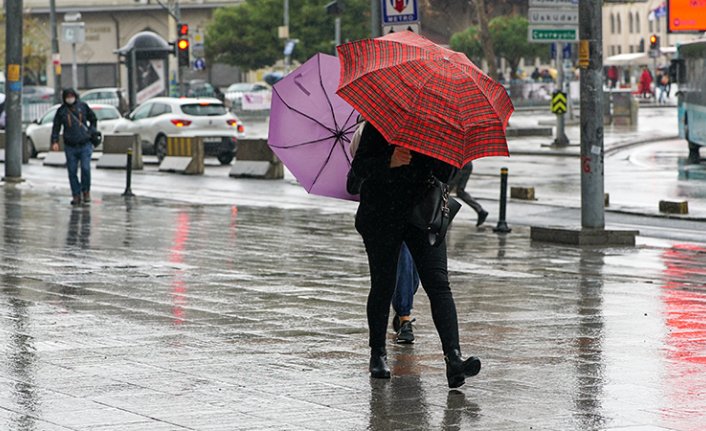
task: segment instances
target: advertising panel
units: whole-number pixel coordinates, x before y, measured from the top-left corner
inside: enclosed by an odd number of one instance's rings
[[[702,32],[706,31],[706,0],[671,0],[667,2],[668,32],[672,33],[687,32]]]

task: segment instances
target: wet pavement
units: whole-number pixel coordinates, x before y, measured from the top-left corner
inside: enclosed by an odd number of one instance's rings
[[[641,238],[636,248],[585,249],[530,243],[528,229],[517,225],[509,235],[497,236],[490,227],[476,228],[469,216],[459,217],[449,234],[449,272],[458,309],[463,352],[481,356],[484,369],[457,392],[447,390],[439,342],[433,330],[427,298],[419,293],[415,308],[417,344],[406,346],[388,345],[393,377],[390,381],[372,381],[367,374],[368,355],[365,304],[368,287],[367,263],[360,239],[352,227],[354,204],[308,204],[268,203],[261,195],[277,189],[282,183],[252,181],[234,182],[230,205],[212,198],[210,205],[140,196],[128,203],[115,192],[98,189],[90,206],[70,209],[61,183],[41,187],[30,184],[0,187],[0,429],[13,431],[106,430],[556,430],[704,430],[706,422],[706,245]],[[136,184],[149,187],[146,177]]]

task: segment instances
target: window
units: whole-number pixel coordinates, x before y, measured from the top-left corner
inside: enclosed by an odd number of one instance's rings
[[[40,120],[40,124],[45,124],[52,123],[54,119],[56,112],[58,108],[56,109],[52,109],[45,114]]]
[[[652,33],[654,31],[653,28],[653,20],[650,20],[649,14],[647,18],[648,20],[648,28],[649,33]]]
[[[635,52],[634,50],[634,46],[632,45],[629,46],[629,51],[630,53],[634,53]]]
[[[612,34],[615,34],[616,27],[615,26],[615,18],[614,14],[611,13],[610,18],[610,30]]]
[[[629,26],[629,32],[631,35],[634,31],[634,22],[633,15],[630,11],[628,14]]]
[[[639,34],[640,32],[641,34],[641,28],[639,14],[637,13],[635,13],[635,32]]]
[[[656,23],[656,32],[661,32],[661,20],[660,18],[657,18],[655,19]]]
[[[171,107],[168,105],[164,103],[154,103],[153,106],[152,110],[150,112],[150,117],[155,117],[163,114],[170,113],[171,113]]]
[[[93,110],[96,116],[97,120],[101,121],[104,120],[111,120],[120,118],[120,115],[116,108],[110,107],[111,108],[105,107],[94,107]]]
[[[136,110],[132,116],[133,121],[134,120],[140,120],[148,117],[150,110],[151,109],[153,104],[152,103],[148,103],[148,104],[143,105]]]
[[[621,18],[619,14],[616,17],[617,33],[620,34],[622,33],[621,24]]]
[[[197,104],[185,104],[181,106],[181,108],[184,114],[196,116],[214,116],[225,115],[227,111],[224,105],[220,104],[210,103],[201,103]]]

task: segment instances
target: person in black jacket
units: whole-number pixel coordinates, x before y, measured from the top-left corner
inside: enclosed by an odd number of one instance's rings
[[[59,151],[59,135],[63,127],[64,149],[66,156],[68,175],[73,198],[71,202],[72,205],[79,205],[83,197],[83,202],[90,202],[90,195],[91,177],[90,166],[93,147],[91,140],[91,131],[97,130],[97,119],[95,114],[86,103],[79,101],[77,92],[72,89],[64,89],[62,93],[63,104],[58,108],[54,118],[51,137],[52,151]],[[80,183],[77,174],[79,163],[81,167],[81,179]]]
[[[433,321],[441,340],[446,363],[446,374],[449,387],[459,387],[465,383],[465,378],[477,374],[481,366],[479,358],[471,357],[464,361],[461,356],[456,308],[448,281],[446,246],[445,241],[436,247],[430,246],[426,233],[408,223],[414,206],[425,190],[428,178],[432,174],[442,181],[447,181],[455,169],[450,165],[398,146],[390,145],[375,127],[368,122],[363,131],[358,149],[352,163],[354,173],[363,179],[355,225],[364,242],[370,266],[371,287],[367,302],[367,314],[371,354],[369,370],[373,378],[390,378],[385,342],[391,299],[395,289],[397,265],[402,242],[406,243],[414,260],[423,286],[430,300]]]

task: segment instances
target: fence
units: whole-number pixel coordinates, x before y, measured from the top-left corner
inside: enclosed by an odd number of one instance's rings
[[[22,123],[30,123],[42,117],[53,105],[52,103],[40,102],[36,103],[22,103]]]

